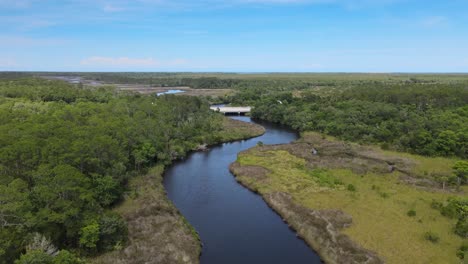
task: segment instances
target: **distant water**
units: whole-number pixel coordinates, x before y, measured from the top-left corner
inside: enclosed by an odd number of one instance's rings
[[[229,164],[235,160],[239,152],[254,146],[260,141],[266,144],[273,144],[288,143],[297,139],[299,135],[294,131],[270,123],[250,120],[250,117],[233,117],[234,119],[261,124],[266,128],[266,133],[260,137],[223,144],[211,147],[209,151],[192,153],[186,159],[176,162],[165,171],[164,183],[168,196],[200,235],[203,245],[201,259],[201,264],[277,264],[306,264],[322,263],[317,254],[300,239],[296,235],[278,215],[268,207],[261,197],[238,184],[234,177],[228,170]]]
[[[159,96],[167,94],[172,94],[183,93],[186,91],[180,90],[167,90],[169,91],[157,93],[157,96]]]

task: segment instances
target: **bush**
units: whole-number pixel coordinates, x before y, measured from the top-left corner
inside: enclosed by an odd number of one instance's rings
[[[14,264],[53,264],[54,257],[40,250],[31,250],[33,251],[29,251],[25,254],[21,255],[20,259],[16,260]]]
[[[380,145],[381,149],[385,150],[389,150],[390,148],[390,144],[386,142],[385,142]]]
[[[357,191],[356,190],[356,187],[352,184],[348,184],[347,186],[347,190],[353,192]]]
[[[434,233],[429,231],[424,234],[424,238],[429,241],[433,243],[438,243],[440,239],[438,235]]]
[[[446,216],[446,217],[458,219],[458,220],[454,228],[455,233],[463,238],[468,238],[468,199],[460,198],[449,198],[445,204],[440,203],[433,200],[431,206],[431,207],[440,211],[442,215]]]
[[[443,204],[442,203],[435,200],[432,200],[431,204],[431,208],[439,210],[443,207]]]
[[[468,215],[464,216],[463,218],[463,216],[459,218],[456,224],[454,232],[463,238],[468,238]]]
[[[416,211],[412,209],[408,211],[407,214],[409,217],[413,217],[416,216]]]
[[[379,192],[379,195],[383,198],[388,198],[390,195],[388,193],[384,192]]]
[[[84,262],[82,261],[73,254],[70,252],[66,250],[61,250],[55,258],[54,257],[53,263],[56,264],[84,264]]]
[[[443,215],[450,218],[456,218],[458,213],[459,205],[460,207],[458,200],[451,198],[449,198],[448,201],[447,205],[443,206],[439,209],[442,215]]]
[[[468,242],[464,242],[458,249],[456,253],[457,256],[461,259],[465,259],[466,256],[468,256]]]
[[[258,141],[257,144],[257,146],[261,147],[262,146],[265,144],[261,141]]]

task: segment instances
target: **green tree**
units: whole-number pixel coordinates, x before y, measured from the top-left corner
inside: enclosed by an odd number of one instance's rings
[[[154,158],[156,154],[156,150],[152,145],[151,143],[145,143],[140,146],[140,148],[136,149],[133,154],[135,162],[135,169],[139,169],[141,165],[147,164],[151,162]]]
[[[461,183],[464,184],[468,183],[468,161],[457,161],[454,165],[453,167],[455,176],[460,179]]]
[[[435,142],[436,144],[437,151],[443,155],[454,155],[456,151],[457,147],[457,141],[458,139],[454,131],[448,130],[447,130],[440,132]]]
[[[94,251],[96,249],[97,243],[99,240],[99,233],[100,235],[99,229],[99,225],[97,222],[93,222],[83,227],[80,232],[80,237],[79,242],[82,247],[88,250]]]
[[[99,230],[100,228],[99,237],[99,241],[98,246],[101,250],[106,251],[112,250],[119,246],[121,246],[126,242],[127,238],[127,226],[125,222],[120,215],[114,213],[108,212],[102,216],[99,222]]]
[[[97,200],[101,205],[105,207],[110,205],[116,201],[120,196],[122,192],[122,189],[119,182],[110,176],[102,176],[96,175],[93,180],[93,189]]]

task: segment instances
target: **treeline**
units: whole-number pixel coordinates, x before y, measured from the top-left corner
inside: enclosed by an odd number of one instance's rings
[[[7,78],[1,79],[0,77],[0,97],[9,98],[20,98],[29,99],[30,101],[43,102],[61,101],[67,103],[72,103],[78,101],[107,102],[115,95],[115,90],[111,87],[104,86],[97,88],[85,88],[81,85],[76,86],[78,89],[63,81],[53,80],[49,80],[38,78]]]
[[[468,76],[460,74],[433,75],[419,74],[375,74],[341,73],[258,73],[254,74],[238,73],[168,73],[134,72],[130,73],[120,72],[113,73],[105,72],[101,73],[97,72],[88,73],[74,72],[57,73],[53,72],[0,72],[0,79],[5,78],[15,78],[27,76],[58,77],[80,77],[85,80],[91,80],[107,83],[130,84],[143,84],[158,87],[181,86],[188,86],[193,88],[218,89],[216,88],[243,90],[261,89],[265,92],[272,91],[277,91],[300,90],[321,87],[346,87],[350,85],[365,85],[371,83],[384,83],[388,84],[411,83],[428,83],[453,82],[468,81]]]
[[[155,72],[91,72],[87,73],[81,72],[0,72],[0,79],[11,79],[28,76],[45,77],[79,77],[87,81],[97,81],[112,84],[112,83],[123,84],[140,84],[161,87],[188,86],[196,89],[200,88],[209,89],[228,89],[241,90],[244,92],[260,91],[263,93],[269,93],[277,91],[282,91],[301,90],[323,88],[345,88],[359,86],[363,86],[385,84],[405,84],[468,83],[468,75],[464,74],[411,74],[395,73],[391,74],[349,73],[235,73],[195,73],[183,72],[179,73]]]
[[[421,84],[415,82],[397,85],[371,84],[343,89],[336,89],[331,92],[311,90],[299,92],[287,92],[265,93],[250,91],[238,93],[231,101],[241,100],[252,103],[255,107],[252,113],[253,117],[267,120],[288,125],[302,131],[317,131],[347,140],[371,144],[378,144],[387,149],[393,149],[431,156],[456,156],[462,158],[468,158],[468,86],[464,84]]]
[[[186,86],[196,89],[246,89],[263,87],[274,90],[287,90],[292,87],[295,89],[303,89],[319,85],[327,85],[327,83],[315,81],[309,81],[301,79],[296,80],[294,79],[246,78],[235,78],[235,76],[225,76],[221,77],[200,75],[190,76],[173,74],[164,75],[146,74],[142,73],[138,74],[134,73],[130,74],[114,73],[105,73],[101,74],[93,73],[88,74],[81,74],[84,78],[108,83],[131,84],[143,84],[158,87],[163,87]]]
[[[21,256],[17,263],[27,263],[31,259],[44,259],[44,263],[80,263],[77,257],[96,254],[104,251],[121,248],[126,242],[126,222],[118,215],[108,210],[122,199],[127,180],[155,163],[169,163],[174,159],[182,156],[200,144],[217,142],[221,139],[217,132],[222,126],[222,117],[210,111],[206,103],[195,97],[174,96],[146,97],[135,95],[114,94],[110,89],[88,89],[58,81],[51,81],[33,78],[0,81],[0,263],[12,263]]]

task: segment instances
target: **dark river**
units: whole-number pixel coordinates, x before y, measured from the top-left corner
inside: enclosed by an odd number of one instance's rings
[[[266,144],[273,144],[288,143],[298,138],[297,133],[283,127],[261,122],[256,122],[266,128],[266,133],[262,136],[252,139],[219,145],[212,148],[206,152],[194,152],[184,160],[177,162],[165,172],[164,183],[168,196],[190,223],[199,233],[203,244],[201,260],[201,264],[223,264],[234,263],[238,264],[261,263],[321,263],[317,254],[306,245],[304,241],[296,237],[295,232],[291,231],[278,215],[269,208],[259,195],[254,194],[237,183],[234,177],[228,170],[229,164],[236,160],[238,153],[254,146],[259,140]],[[232,117],[247,122],[254,122],[248,117]]]

